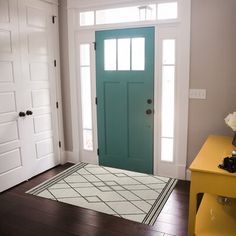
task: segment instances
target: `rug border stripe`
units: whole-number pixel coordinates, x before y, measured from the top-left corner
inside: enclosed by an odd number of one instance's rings
[[[149,224],[147,225],[152,225],[154,224],[156,219],[160,213],[165,204],[173,190],[175,186],[178,181],[179,180],[175,179],[170,178],[170,179],[165,187],[162,191],[157,199],[148,213],[143,220],[142,223]],[[153,219],[155,219],[154,221],[153,223]]]
[[[154,224],[165,204],[173,190],[177,182],[177,179],[175,184],[174,182],[173,184],[169,190],[166,196],[162,201],[156,210],[149,222],[149,225],[154,225]]]
[[[31,189],[26,192],[27,193],[35,195],[37,195],[41,192],[53,185],[55,183],[60,181],[60,180],[65,178],[74,172],[75,172],[80,169],[86,166],[88,164],[86,163],[79,163],[59,173],[53,177],[48,180],[45,181],[35,187]]]
[[[155,222],[161,211],[169,197],[178,181],[179,180],[175,180],[172,185],[169,189],[167,193],[165,198],[162,201],[156,210],[149,222],[149,225],[153,225]]]
[[[154,203],[153,202],[152,206],[147,214],[143,220],[143,223],[145,223],[150,215],[151,213],[152,215],[153,210],[156,206],[158,204],[159,200],[162,196],[163,195],[164,197],[164,194],[167,188],[169,188],[170,183],[171,185],[172,178],[169,178],[169,179],[165,186],[162,190],[160,194],[158,196]]]
[[[162,193],[163,195],[165,191],[168,187],[169,189],[169,186],[171,182],[172,178],[169,178],[169,179],[165,186],[162,190],[160,194],[158,196],[154,203],[153,203],[151,208],[150,209],[148,213],[144,219],[143,222],[147,221],[146,220],[153,211],[153,210],[158,202],[159,202],[160,197],[161,199]]]

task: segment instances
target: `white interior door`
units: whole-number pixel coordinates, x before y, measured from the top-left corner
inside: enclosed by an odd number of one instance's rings
[[[4,190],[23,181],[27,178],[27,147],[24,133],[25,119],[18,116],[19,111],[24,111],[24,101],[22,100],[23,94],[23,86],[20,70],[20,56],[18,36],[19,34],[18,29],[17,6],[17,0],[0,0],[0,184],[0,191]]]
[[[30,169],[31,176],[33,176],[59,164],[59,152],[58,123],[56,107],[56,79],[54,63],[53,49],[55,45],[53,41],[53,28],[52,15],[56,7],[50,4],[36,0],[21,0],[19,5],[20,27],[20,37],[23,74],[22,75],[25,81],[25,110],[34,113],[27,117],[28,121],[26,131],[28,133],[27,142],[31,148],[28,154],[29,155]]]
[[[54,65],[53,49],[55,45],[53,43],[54,36],[53,35],[52,12],[55,12],[55,7],[47,3],[35,0],[0,0],[0,192],[21,182],[58,164],[60,160],[59,152],[58,123],[56,107],[56,77]],[[23,117],[19,117],[19,112],[27,113],[25,111],[31,111]]]

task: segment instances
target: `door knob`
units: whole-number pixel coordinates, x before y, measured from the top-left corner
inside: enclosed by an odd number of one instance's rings
[[[147,103],[150,104],[152,104],[152,99],[147,99]]]
[[[27,115],[23,112],[19,112],[19,117],[25,117]]]
[[[26,115],[32,115],[34,113],[32,111],[28,110],[26,111]]]
[[[151,109],[147,109],[146,112],[147,116],[148,115],[152,114],[152,110]]]

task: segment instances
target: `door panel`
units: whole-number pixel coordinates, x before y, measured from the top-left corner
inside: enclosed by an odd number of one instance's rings
[[[0,83],[3,82],[12,82],[13,80],[13,66],[12,62],[0,61],[0,68],[1,74],[0,79]]]
[[[34,114],[28,117],[29,141],[32,145],[31,165],[33,170],[32,175],[35,175],[58,164],[59,164],[58,139],[58,130],[56,104],[56,81],[55,72],[53,64],[53,38],[51,33],[53,25],[52,22],[52,14],[53,6],[49,4],[40,1],[24,0],[21,5],[20,12],[22,17],[20,21],[20,30],[27,33],[21,35],[21,46],[23,50],[22,59],[24,71],[24,75],[26,86],[26,110],[31,110]]]
[[[9,171],[14,170],[17,168],[22,166],[20,150],[21,149],[17,148],[5,153],[0,155],[0,174],[3,174]]]
[[[10,21],[10,14],[8,13],[12,12],[9,10],[11,10],[10,8],[10,4],[9,0],[0,0],[0,23],[9,23]]]
[[[99,164],[126,169],[149,173],[153,173],[153,103],[149,104],[147,102],[148,98],[153,100],[154,56],[154,27],[149,27],[145,28],[99,31],[96,34],[96,80],[98,103],[97,107],[98,129]],[[151,110],[152,114],[146,114],[147,109]]]
[[[109,82],[105,82],[104,85],[104,109],[106,124],[105,123],[104,135],[106,147],[105,152],[106,155],[113,155],[115,159],[118,155],[122,155],[123,153],[122,146],[123,148],[122,142],[119,141],[122,140],[123,133],[123,129],[116,130],[118,131],[114,133],[113,126],[120,127],[122,126],[123,120],[121,119],[119,114],[123,113],[123,106],[122,101],[123,100],[119,99],[122,95],[122,87],[120,83]]]
[[[21,90],[22,86],[20,66],[20,60],[18,36],[19,33],[18,29],[17,6],[17,0],[0,0],[0,70],[1,74],[0,79],[0,184],[0,192],[25,180],[27,173],[27,160],[26,162],[27,145],[23,145],[25,138],[23,134],[24,119],[18,117],[18,111],[24,111],[24,102],[22,99],[22,94]]]
[[[128,92],[127,90],[128,98],[128,125],[129,129],[128,136],[128,158],[130,159],[135,158],[133,159],[138,159],[142,158],[145,154],[144,151],[145,151],[143,147],[138,145],[141,143],[141,144],[145,144],[145,138],[143,134],[145,133],[145,128],[146,124],[144,123],[142,118],[143,114],[140,114],[146,109],[146,105],[145,102],[140,94],[142,94],[143,90],[143,83],[128,83]]]

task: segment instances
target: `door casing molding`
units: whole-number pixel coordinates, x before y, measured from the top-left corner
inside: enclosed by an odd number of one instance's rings
[[[67,1],[68,23],[68,48],[69,72],[68,77],[70,80],[72,127],[73,150],[70,154],[70,161],[77,162],[82,161],[97,164],[98,160],[96,153],[97,137],[96,127],[94,126],[94,150],[89,157],[85,159],[83,153],[80,134],[81,132],[81,113],[80,99],[78,95],[78,91],[79,85],[78,81],[79,75],[77,67],[78,63],[78,59],[76,53],[78,49],[78,44],[83,36],[84,32],[94,33],[96,29],[112,29],[154,26],[156,29],[156,35],[155,58],[158,58],[160,50],[158,43],[163,35],[175,34],[177,41],[177,49],[176,92],[175,107],[176,111],[175,116],[175,130],[174,153],[174,160],[172,163],[166,162],[160,160],[160,127],[161,123],[160,116],[161,92],[161,83],[158,74],[160,71],[160,59],[155,62],[154,94],[155,98],[154,133],[154,174],[175,177],[181,179],[185,179],[186,164],[187,158],[187,141],[188,119],[189,87],[190,44],[190,29],[191,7],[191,0],[179,0],[180,14],[180,20],[176,22],[161,22],[130,23],[100,26],[94,26],[89,29],[88,27],[83,29],[79,28],[77,20],[79,5],[71,5],[71,1]],[[94,82],[92,82],[92,100],[93,102],[97,92],[93,90]],[[92,102],[93,118],[96,120],[96,108]],[[92,71],[92,80],[95,80],[95,73]]]

